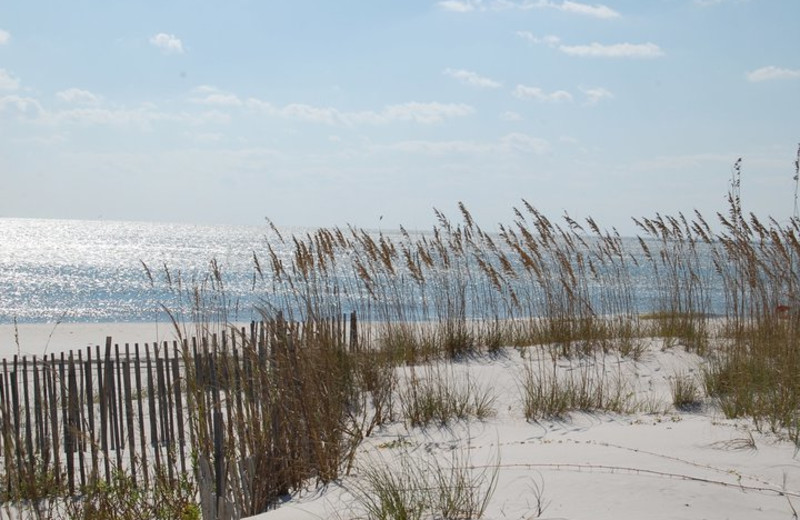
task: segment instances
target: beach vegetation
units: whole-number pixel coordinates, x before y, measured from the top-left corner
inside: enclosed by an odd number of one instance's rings
[[[419,368],[411,368],[405,380],[405,384],[399,391],[398,399],[403,420],[411,427],[444,427],[454,421],[483,420],[492,416],[495,412],[493,405],[495,398],[491,388],[482,388],[475,380],[470,378],[468,373],[461,377],[450,369],[437,364]]]
[[[519,380],[519,386],[524,417],[531,422],[545,419],[564,419],[572,412],[600,412],[629,413],[634,411],[636,407],[635,394],[619,371],[614,369],[613,362],[606,360],[605,355],[601,354],[595,357],[589,357],[576,360],[564,360],[556,356],[540,356],[535,359],[528,358]]]
[[[672,402],[676,409],[683,411],[696,411],[702,406],[702,397],[700,387],[695,379],[692,375],[684,373],[675,373],[670,380],[670,387],[672,398]]]
[[[481,466],[474,465],[467,449],[449,450],[449,456],[437,457],[430,454],[404,449],[392,455],[391,459],[373,456],[359,469],[353,492],[355,501],[352,511],[356,518],[367,518],[379,520],[420,520],[428,518],[455,518],[467,520],[482,519],[496,488],[500,467],[499,459]]]

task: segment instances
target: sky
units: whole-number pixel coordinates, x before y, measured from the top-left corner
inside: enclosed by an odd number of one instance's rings
[[[433,207],[456,219],[460,200],[484,229],[511,222],[523,198],[554,220],[566,212],[573,218],[593,217],[603,228],[635,231],[631,218],[699,211],[709,219],[724,211],[734,161],[741,156],[743,209],[784,222],[792,216],[795,189],[794,164],[800,139],[800,2],[793,0],[609,0],[602,4],[563,0],[466,0],[216,1],[29,0],[0,2],[0,217],[127,220],[263,225],[265,217],[282,226],[345,226],[426,229],[435,222]]]

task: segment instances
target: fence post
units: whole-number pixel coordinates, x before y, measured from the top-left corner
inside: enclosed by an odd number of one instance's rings
[[[3,372],[0,376],[2,380],[2,385],[0,385],[0,406],[2,406],[2,438],[3,452],[6,463],[7,484],[6,491],[10,496],[12,487],[12,477],[9,473],[8,468],[9,461],[12,461],[12,451],[13,447],[11,443],[9,393],[9,384],[6,360],[3,358]]]
[[[169,444],[170,440],[168,428],[168,410],[165,401],[166,388],[163,370],[163,360],[159,355],[159,348],[154,349],[156,357],[155,360],[157,391],[158,413],[157,417],[160,422],[160,435],[159,451],[162,444],[167,448],[166,453],[167,457],[166,464],[170,482],[174,479],[172,473],[171,458],[169,452]]]
[[[177,438],[182,476],[186,474],[185,451],[184,414],[181,392],[179,361],[177,343],[176,341],[173,345],[172,374],[177,426]],[[187,386],[187,392],[189,391]]]
[[[106,482],[110,482],[110,470],[108,436],[108,392],[105,371],[106,367],[100,354],[100,348],[98,344],[96,351],[97,357],[98,393],[100,401],[101,439],[101,449],[103,453],[105,476]],[[112,338],[107,336],[105,345],[106,347],[106,357],[110,356]]]
[[[12,444],[16,453],[16,475],[15,479],[10,473],[8,476],[9,483],[14,479],[17,490],[21,480],[21,468],[22,464],[19,437],[19,404],[17,384],[17,378],[16,367],[11,367],[13,368],[9,374],[10,398],[11,398],[10,419],[12,423],[12,429],[13,439]],[[16,355],[13,363],[16,364]]]
[[[18,382],[18,360],[15,354],[13,364],[13,370],[11,373],[11,387],[12,409],[14,424],[14,438],[16,450],[17,474],[17,481],[21,484],[22,470],[23,465],[22,460],[22,455],[20,435],[20,408]]]
[[[75,422],[80,434],[77,438],[77,451],[79,455],[79,469],[81,481],[81,487],[85,487],[86,483],[86,471],[84,458],[84,454],[86,450],[86,431],[84,393],[85,392],[83,372],[84,368],[82,355],[82,351],[78,349],[77,356],[77,363],[75,364],[76,380],[76,395],[77,403],[75,413]]]
[[[5,455],[8,449],[7,441],[8,409],[8,405],[7,396],[8,392],[7,383],[7,374],[3,373],[0,373],[0,408],[2,411],[2,415],[0,415],[0,423],[2,426],[2,433],[0,433],[0,445],[1,446]],[[5,358],[3,362],[5,366]]]
[[[350,315],[350,348],[352,352],[358,351],[358,330],[356,312],[352,311]]]
[[[25,445],[28,452],[29,478],[33,478],[35,470],[35,456],[33,448],[33,442],[29,393],[28,382],[27,357],[23,356],[22,360],[23,380],[23,388],[25,412],[25,426],[26,430],[25,435]]]
[[[165,341],[163,345],[164,349],[164,358],[162,363],[164,386],[164,393],[161,398],[162,405],[166,421],[167,441],[167,455],[169,479],[170,483],[174,482],[174,477],[173,472],[175,464],[175,459],[174,446],[175,442],[173,412],[172,391],[172,386],[170,373],[169,344]]]
[[[112,377],[113,387],[112,399],[113,405],[112,409],[114,418],[114,431],[116,446],[116,460],[118,469],[122,469],[122,453],[124,450],[124,419],[123,396],[123,388],[119,344],[115,344],[115,358],[111,361],[112,366],[116,368],[116,378],[114,378],[112,367]]]
[[[145,350],[147,379],[149,414],[151,441],[151,446],[153,447],[155,456],[155,480],[160,477],[161,464],[158,433],[158,418],[156,411],[154,389],[152,369],[152,364],[150,355],[149,344],[145,343]]]
[[[131,386],[130,367],[131,369],[129,344],[125,343],[125,357],[123,369],[123,380],[125,399],[125,407],[127,427],[128,442],[129,448],[130,472],[134,486],[137,486],[136,469],[136,456],[135,447],[134,424],[134,418],[131,391]],[[147,456],[143,453],[143,458]]]
[[[84,374],[85,378],[87,410],[88,414],[89,439],[91,454],[92,465],[90,482],[94,484],[98,476],[97,441],[96,440],[96,431],[94,419],[94,393],[92,377],[92,366],[91,347],[87,347],[87,356]]]
[[[60,453],[60,436],[58,433],[58,389],[55,354],[51,354],[48,370],[47,381],[49,402],[48,411],[50,418],[51,436],[53,443],[54,467],[54,472],[57,484],[61,485],[62,481]]]
[[[139,343],[135,343],[135,380],[137,392],[138,414],[139,418],[140,440],[140,448],[142,452],[142,469],[145,489],[149,489],[148,458],[147,453],[146,432],[144,424],[143,404],[142,402],[144,398],[142,392],[141,369]]]
[[[62,390],[62,398],[67,410],[65,418],[64,431],[65,443],[64,441],[67,463],[67,475],[69,494],[74,496],[75,492],[75,466],[76,434],[77,426],[75,416],[77,409],[77,390],[76,375],[73,355],[70,353],[68,370],[67,375],[67,385],[63,387],[66,391],[66,396]]]
[[[223,436],[222,413],[216,406],[213,413],[214,435],[214,447],[215,461],[216,483],[217,511],[223,511],[225,502],[224,486],[225,482],[223,454]]]

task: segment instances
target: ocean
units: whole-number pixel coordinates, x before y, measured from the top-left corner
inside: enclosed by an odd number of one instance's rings
[[[207,283],[214,260],[223,274],[225,295],[236,320],[246,321],[259,317],[256,308],[272,301],[272,286],[256,272],[254,254],[264,263],[268,260],[267,243],[271,243],[280,257],[289,263],[291,252],[288,245],[276,245],[275,234],[265,222],[263,226],[218,226],[137,222],[59,220],[0,218],[0,323],[107,322],[139,322],[167,320],[165,309],[175,310],[187,305],[187,290]],[[657,281],[648,268],[631,269],[630,289],[641,311],[652,310],[658,295]],[[342,311],[349,312],[347,298],[359,298],[363,309],[364,292],[355,290],[350,296],[337,295],[343,300]],[[719,287],[710,290],[713,309],[720,310],[722,295]],[[398,294],[402,305],[413,307],[420,296]],[[309,230],[295,229],[281,233],[303,235]],[[400,232],[384,232],[385,237],[401,239]],[[638,250],[637,240],[629,239],[630,250]],[[410,316],[420,316],[411,309]],[[180,290],[175,289],[180,279]]]
[[[218,226],[132,222],[25,219],[0,219],[0,323],[67,322],[142,322],[165,318],[162,305],[169,307],[175,303],[175,294],[164,281],[166,265],[174,279],[179,277],[187,283],[200,282],[210,271],[210,263],[214,258],[224,270],[228,289],[232,294],[257,301],[253,289],[253,252],[265,250],[268,227]],[[145,267],[149,268],[154,279],[152,284]]]

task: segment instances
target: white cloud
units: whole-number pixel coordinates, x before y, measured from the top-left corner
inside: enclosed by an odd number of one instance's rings
[[[422,124],[432,124],[439,123],[448,118],[465,116],[473,113],[474,109],[470,105],[446,103],[428,103],[412,102],[386,106],[380,111],[343,112],[331,107],[316,107],[311,105],[294,103],[281,107],[277,107],[268,102],[253,98],[249,98],[246,103],[247,107],[265,114],[303,121],[334,125],[340,125],[351,126],[361,124],[379,125],[399,121],[411,121]]]
[[[498,88],[502,86],[501,83],[486,77],[481,76],[474,72],[461,69],[455,69],[447,68],[442,72],[446,75],[456,79],[465,84],[481,88]]]
[[[752,82],[756,82],[780,79],[787,79],[800,78],[800,69],[789,69],[772,66],[766,66],[747,73],[747,79]]]
[[[651,170],[659,170],[664,169],[676,171],[683,169],[704,166],[711,164],[728,165],[733,164],[737,156],[733,154],[705,153],[659,156],[650,159],[634,162],[631,166],[632,171]]]
[[[200,103],[208,105],[221,106],[241,106],[242,104],[241,100],[237,96],[233,94],[217,93],[219,94],[211,94],[205,97]]]
[[[605,45],[596,42],[588,45],[564,45],[558,36],[550,35],[539,37],[528,31],[517,31],[515,35],[533,44],[542,44],[557,49],[566,54],[575,56],[616,58],[620,57],[643,58],[652,58],[662,56],[664,53],[658,45],[652,43],[638,44],[625,43]]]
[[[547,153],[551,148],[548,141],[540,138],[530,136],[526,134],[516,133],[512,133],[500,139],[501,149],[523,152],[531,152],[540,155]]]
[[[229,124],[232,116],[218,110],[207,110],[199,113],[171,112],[163,110],[153,103],[142,103],[132,108],[121,106],[103,106],[104,101],[101,97],[86,90],[75,88],[71,88],[55,93],[58,100],[69,104],[64,109],[46,110],[36,99],[14,95],[0,96],[0,112],[4,115],[11,114],[37,120],[43,124],[55,127],[64,125],[127,127],[137,127],[148,131],[156,123],[172,123],[193,126]]]
[[[422,153],[434,155],[459,154],[531,153],[537,155],[547,154],[551,148],[550,143],[543,139],[520,133],[511,133],[492,142],[482,142],[462,140],[438,141],[418,140],[402,141],[386,146],[380,146],[376,148],[411,153]]]
[[[12,142],[20,144],[29,144],[40,147],[43,146],[57,146],[68,142],[70,140],[66,135],[59,133],[48,135],[39,135],[27,137],[14,138]]]
[[[203,105],[225,107],[235,107],[242,106],[243,102],[234,94],[221,91],[215,87],[203,85],[192,89],[192,95],[189,99],[190,102]]]
[[[562,90],[558,90],[547,94],[542,88],[522,85],[517,85],[513,92],[514,96],[521,99],[531,99],[544,102],[557,102],[572,101],[573,97],[569,92]]]
[[[749,0],[694,0],[694,4],[703,7],[708,7],[718,5],[725,3],[743,3]]]
[[[588,105],[593,105],[598,103],[603,100],[607,99],[611,99],[615,96],[608,90],[604,88],[600,87],[594,88],[581,88],[581,90],[587,98],[586,103]]]
[[[471,114],[475,111],[471,106],[463,104],[444,103],[432,102],[428,103],[413,102],[387,106],[378,113],[370,111],[355,113],[348,117],[353,122],[389,123],[395,121],[413,121],[418,123],[427,124],[439,123],[450,117],[463,117]]]
[[[182,41],[173,34],[159,33],[150,38],[149,42],[153,45],[161,49],[163,52],[168,53],[182,54],[184,51]]]
[[[153,121],[169,119],[169,115],[153,112],[147,109],[77,108],[48,114],[47,122],[57,125],[64,124],[95,125],[105,125],[118,126],[135,125],[146,127]]]
[[[268,102],[254,98],[249,98],[246,102],[246,106],[251,109],[268,115],[282,117],[307,122],[334,125],[338,123],[343,123],[343,118],[344,114],[333,108],[323,107],[316,107],[308,104],[294,103],[281,107],[277,107]]]
[[[618,12],[603,4],[592,5],[583,3],[566,0],[561,2],[556,2],[549,0],[495,0],[485,3],[481,0],[445,0],[437,3],[441,8],[450,11],[462,13],[476,11],[491,11],[515,9],[524,10],[550,8],[573,14],[584,15],[602,19],[611,19],[621,17]]]
[[[453,140],[449,141],[438,141],[412,140],[399,142],[386,146],[378,146],[377,149],[386,149],[403,152],[416,153],[424,153],[438,155],[453,153],[459,153],[457,154],[482,152],[487,150],[487,145],[470,141]]]
[[[246,107],[252,110],[269,114],[276,114],[277,110],[271,103],[255,98],[248,98],[245,103]]]
[[[538,37],[530,32],[526,31],[517,31],[517,36],[521,37],[530,43],[537,44],[543,44],[547,45],[551,47],[556,47],[561,41],[559,37],[551,35],[549,35],[542,37]]]
[[[558,47],[560,51],[572,56],[591,57],[620,58],[653,58],[665,55],[658,45],[652,43],[638,44],[624,43],[607,45],[594,42],[589,45],[573,45],[575,46],[561,45]]]
[[[56,95],[60,100],[68,103],[83,104],[97,104],[101,101],[99,97],[89,91],[77,88],[71,88],[58,92]]]
[[[198,114],[193,114],[166,112],[151,104],[145,103],[135,108],[119,107],[102,108],[98,107],[83,107],[44,113],[41,121],[55,126],[66,124],[90,126],[137,127],[147,130],[151,128],[153,123],[160,123],[169,122],[197,126],[208,124],[226,124],[230,122],[230,115],[215,110],[211,110]]]
[[[13,76],[4,69],[0,68],[0,90],[15,90],[19,88],[19,79]]]
[[[177,117],[174,117],[175,120],[182,120],[193,125],[218,124],[226,125],[230,123],[232,118],[231,118],[230,114],[212,109],[203,112],[197,115],[189,115],[183,114]]]
[[[511,111],[507,111],[500,114],[500,119],[504,121],[513,122],[518,121],[522,121],[523,117],[519,113]]]
[[[44,110],[37,100],[30,98],[13,95],[0,97],[0,114],[9,114],[26,117],[37,118],[43,114]]]
[[[570,1],[565,1],[560,4],[556,5],[550,2],[551,6],[566,12],[581,14],[603,19],[611,19],[620,17],[620,14],[607,6],[601,4],[595,5],[591,5]]]
[[[0,45],[4,45],[8,43],[10,41],[11,37],[10,33],[4,30],[0,29]]]
[[[279,112],[281,116],[302,121],[327,124],[331,125],[336,124],[337,120],[341,117],[341,113],[337,109],[326,107],[316,107],[305,104],[296,104],[290,104],[282,108]]]
[[[480,2],[475,2],[467,0],[446,0],[438,3],[439,6],[444,9],[449,11],[460,12],[467,12],[472,11],[476,9],[476,5],[480,5]]]
[[[224,141],[225,134],[218,132],[199,132],[195,133],[191,132],[187,132],[183,134],[188,138],[189,138],[197,142],[206,144],[211,143],[218,143]]]
[[[220,92],[220,91],[217,87],[209,85],[200,85],[192,89],[192,93],[200,95],[215,93]]]

